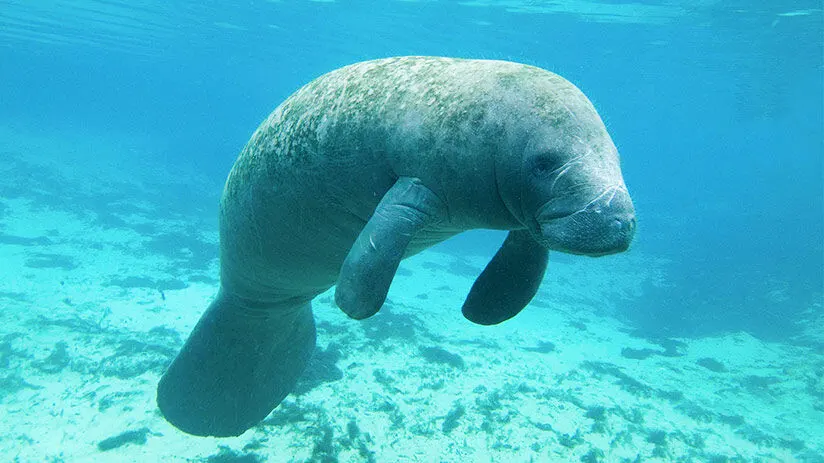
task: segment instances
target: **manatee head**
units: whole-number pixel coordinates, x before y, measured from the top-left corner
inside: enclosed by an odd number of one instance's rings
[[[635,232],[635,210],[621,173],[618,152],[594,106],[577,87],[557,75],[532,67],[519,85],[511,86],[510,91],[519,94],[506,105],[518,102],[519,108],[509,108],[516,116],[507,123],[508,145],[517,148],[516,153],[509,153],[505,175],[516,177],[516,182],[498,179],[499,184],[516,185],[500,192],[511,213],[533,234],[534,238],[549,249],[575,254],[598,256],[621,252],[628,248]]]

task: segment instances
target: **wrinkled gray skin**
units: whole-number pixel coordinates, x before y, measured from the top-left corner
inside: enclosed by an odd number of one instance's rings
[[[316,342],[310,300],[336,283],[336,303],[351,317],[361,319],[378,312],[400,260],[462,231],[478,228],[511,230],[508,238],[472,288],[462,312],[475,323],[495,324],[514,316],[532,299],[545,272],[548,250],[596,256],[627,250],[635,230],[634,208],[622,178],[617,151],[593,105],[575,86],[557,75],[537,68],[511,62],[423,57],[403,57],[353,64],[318,78],[292,95],[260,126],[235,163],[224,189],[220,211],[221,285],[219,293],[160,382],[157,402],[166,419],[183,431],[198,435],[227,436],[240,434],[263,419],[290,392],[307,363]]]

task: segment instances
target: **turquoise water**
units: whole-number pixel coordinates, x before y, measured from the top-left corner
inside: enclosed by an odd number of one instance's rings
[[[824,81],[823,16],[820,2],[722,2],[524,1],[222,2],[0,1],[0,447],[8,461],[503,461],[824,461],[824,194]],[[166,423],[155,406],[155,386],[218,288],[217,200],[232,163],[258,124],[286,97],[318,75],[354,62],[397,55],[434,55],[519,61],[556,72],[578,85],[595,104],[621,154],[622,169],[638,213],[638,231],[629,252],[595,259],[552,252],[547,276],[533,302],[514,319],[492,328],[473,325],[459,313],[465,295],[504,237],[501,232],[472,231],[403,262],[382,311],[366,321],[351,321],[334,306],[331,292],[314,300],[319,347],[294,392],[265,421],[239,437],[222,439],[190,437]]]

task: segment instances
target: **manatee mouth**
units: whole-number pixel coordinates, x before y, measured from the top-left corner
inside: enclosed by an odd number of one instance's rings
[[[540,242],[549,249],[572,254],[586,255],[595,257],[623,252],[627,250],[634,236],[636,225],[635,213],[630,197],[624,188],[610,188],[590,202],[585,207],[572,212],[559,210],[548,203],[537,213]]]
[[[585,255],[596,257],[623,252],[628,249],[634,235],[635,225],[635,217],[604,217],[595,213],[583,212],[578,212],[565,217],[553,219],[546,222],[540,223],[540,232],[544,245],[550,249],[567,253]]]

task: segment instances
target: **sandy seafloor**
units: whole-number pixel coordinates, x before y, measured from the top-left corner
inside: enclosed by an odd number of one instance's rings
[[[195,168],[159,168],[146,160],[141,142],[55,132],[46,138],[3,127],[0,140],[0,452],[3,461],[39,462],[78,461],[342,462],[741,461],[824,461],[824,357],[818,349],[764,342],[742,332],[702,339],[642,339],[610,314],[614,303],[643,297],[643,283],[666,284],[657,258],[632,252],[620,257],[551,259],[547,280],[531,305],[515,319],[495,327],[478,327],[461,318],[460,305],[487,257],[462,257],[429,250],[403,263],[383,310],[362,323],[347,319],[324,293],[314,302],[319,348],[303,382],[262,424],[234,439],[191,438],[166,423],[155,407],[155,385],[217,288],[216,212],[219,189],[193,174]],[[806,336],[820,344],[822,320],[817,319]]]

